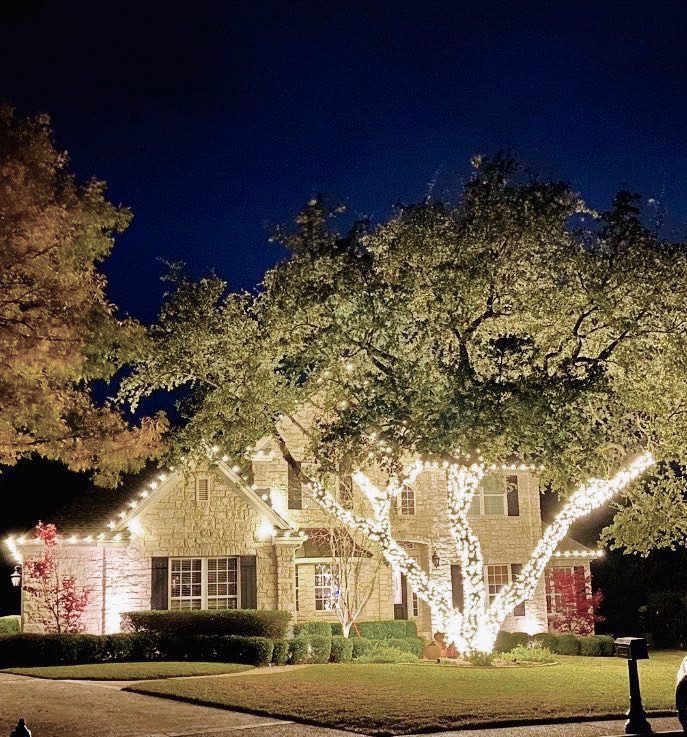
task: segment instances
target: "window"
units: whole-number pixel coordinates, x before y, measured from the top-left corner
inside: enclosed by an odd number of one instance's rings
[[[314,584],[315,592],[315,609],[318,611],[331,611],[335,608],[337,596],[337,591],[333,566],[326,564],[315,564],[315,580]]]
[[[238,559],[234,557],[223,557],[219,558],[178,558],[170,560],[170,579],[169,606],[171,610],[190,609],[236,609],[239,605],[239,580]]]
[[[489,599],[490,604],[491,604],[501,589],[508,584],[510,580],[509,571],[509,565],[487,565],[487,579]]]
[[[196,478],[196,501],[208,501],[209,497],[209,480],[206,476],[202,478]]]
[[[300,610],[299,601],[299,566],[295,565],[295,610],[298,611]]]
[[[412,591],[412,607],[413,617],[419,617],[419,602],[418,597],[415,591]]]
[[[287,481],[288,487],[288,509],[302,509],[302,487],[300,475],[300,462],[293,461],[293,463],[288,463],[288,477]]]
[[[401,489],[400,496],[400,509],[401,515],[408,516],[415,515],[415,492],[413,488],[405,486]]]
[[[506,501],[507,495],[506,488],[506,484],[503,476],[489,475],[491,476],[485,476],[480,485],[472,500],[469,512],[472,515],[506,515],[507,511],[507,505]]]
[[[171,576],[170,609],[174,610],[181,609],[202,609],[202,558],[188,558],[186,559],[172,559],[171,564]]]

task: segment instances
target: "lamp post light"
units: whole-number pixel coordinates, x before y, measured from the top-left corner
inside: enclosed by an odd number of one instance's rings
[[[20,587],[22,577],[21,566],[15,565],[13,573],[9,576],[13,587]]]
[[[439,568],[440,564],[440,560],[439,555],[438,555],[436,550],[434,550],[434,551],[431,558],[434,568]]]

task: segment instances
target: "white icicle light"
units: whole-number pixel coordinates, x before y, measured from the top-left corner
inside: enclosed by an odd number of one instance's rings
[[[379,546],[384,557],[396,572],[404,573],[416,595],[430,606],[434,620],[442,625],[450,641],[463,653],[491,651],[500,628],[509,613],[519,604],[532,597],[549,560],[555,555],[594,557],[594,553],[574,550],[556,554],[556,549],[575,521],[602,505],[644,473],[655,461],[650,453],[644,453],[608,480],[593,479],[582,485],[572,494],[536,546],[530,558],[514,581],[502,588],[490,605],[484,578],[484,563],[479,540],[472,530],[468,517],[469,507],[487,467],[481,461],[468,466],[454,463],[448,465],[447,472],[449,525],[462,571],[464,590],[464,608],[462,612],[453,607],[451,588],[430,578],[391,535],[391,507],[405,484],[410,483],[426,468],[435,469],[439,464],[419,461],[410,468],[403,482],[393,478],[382,492],[366,475],[359,471],[353,474],[353,479],[371,503],[374,519],[361,518],[344,508],[319,484],[313,484],[313,494],[322,507],[348,527],[359,531]],[[511,465],[489,466],[489,470],[511,471],[524,469]]]

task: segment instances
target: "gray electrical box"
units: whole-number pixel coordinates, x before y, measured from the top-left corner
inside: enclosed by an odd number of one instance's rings
[[[649,659],[647,640],[643,638],[631,637],[624,637],[622,638],[617,638],[614,642],[617,657],[619,657],[630,660]]]

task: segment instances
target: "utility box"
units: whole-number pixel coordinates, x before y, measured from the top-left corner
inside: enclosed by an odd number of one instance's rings
[[[643,638],[631,637],[624,637],[622,638],[617,638],[614,642],[617,657],[632,660],[649,659],[647,640]]]

